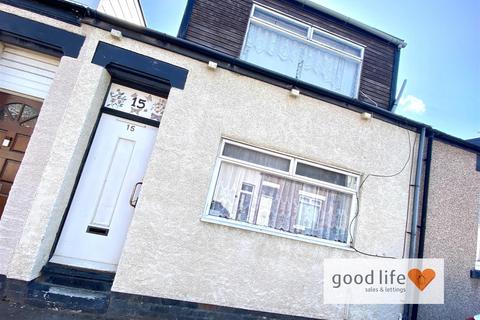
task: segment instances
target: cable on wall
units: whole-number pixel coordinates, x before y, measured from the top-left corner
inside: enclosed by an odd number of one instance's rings
[[[392,174],[385,174],[387,175],[379,174],[368,174],[365,178],[361,183],[358,189],[359,194],[363,186],[369,177],[384,178],[391,178],[400,175],[404,171],[411,159],[412,153],[412,145],[409,131],[405,130],[406,134],[407,133],[409,145],[409,153],[407,159],[401,168],[396,172]],[[358,195],[356,198],[356,209],[354,217],[350,221],[348,228],[351,240],[350,244],[350,248],[356,252],[360,254],[373,257],[393,259],[397,259],[397,257],[389,256],[383,256],[375,254],[368,253],[360,250],[356,248],[353,244],[353,240],[352,227],[354,221],[358,218],[360,211],[360,203]],[[404,238],[404,249],[402,254],[402,258],[404,256],[405,248],[405,235]],[[410,172],[409,184],[411,180],[411,176],[412,172]],[[409,189],[409,199],[410,197],[410,187]],[[414,143],[415,146],[415,140]]]

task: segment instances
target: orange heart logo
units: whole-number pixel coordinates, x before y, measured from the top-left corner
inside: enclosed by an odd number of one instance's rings
[[[423,291],[435,277],[436,275],[434,270],[430,269],[426,269],[422,271],[416,268],[409,270],[408,275],[409,279],[413,282],[420,291]]]

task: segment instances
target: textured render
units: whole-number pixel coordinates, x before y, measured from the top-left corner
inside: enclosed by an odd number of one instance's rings
[[[45,100],[33,135],[19,171],[17,175],[8,200],[7,206],[0,222],[0,274],[6,275],[13,252],[19,241],[25,224],[45,171],[52,147],[52,142],[57,134],[61,119],[65,110],[64,106],[73,88],[80,65],[70,58],[64,57],[61,62],[56,78],[51,87],[50,94]],[[60,28],[72,32],[81,34],[81,28],[25,10],[0,3],[0,10]]]
[[[419,319],[439,319],[440,314],[442,319],[463,319],[480,313],[480,279],[470,279],[470,270],[474,268],[476,257],[478,221],[478,215],[480,211],[480,172],[475,171],[476,161],[476,154],[436,141],[433,146],[427,221],[426,223],[425,252],[425,258],[445,258],[445,305],[419,305]]]
[[[376,315],[383,319],[397,319],[402,306],[356,306],[347,311],[344,306],[322,306],[322,260],[326,257],[358,257],[354,252],[201,222],[200,218],[203,212],[221,137],[229,137],[255,145],[293,154],[315,161],[365,173],[390,174],[399,170],[408,158],[409,150],[408,131],[377,120],[363,121],[359,114],[307,97],[291,98],[288,91],[223,70],[210,71],[205,64],[125,39],[117,45],[187,68],[189,72],[185,90],[172,90],[144,182],[141,199],[134,216],[112,290],[251,309],[323,318],[339,319],[349,312],[351,318],[368,319]],[[410,172],[406,171],[399,176],[389,179],[370,178],[362,190],[357,242],[359,248],[371,253],[398,256],[402,254]],[[412,143],[415,136],[410,132]]]
[[[19,171],[16,176],[15,182],[12,187],[4,213],[0,222],[0,274],[6,275],[8,266],[13,250],[16,246],[36,195],[42,176],[47,164],[48,156],[51,151],[51,141],[57,134],[59,124],[56,120],[63,115],[64,108],[57,109],[51,106],[50,101],[61,101],[63,95],[68,94],[73,88],[74,83],[71,81],[57,81],[63,72],[65,77],[69,77],[76,72],[75,63],[72,58],[63,58],[59,66],[57,76],[51,87],[51,94],[44,102],[39,118],[28,148]]]
[[[64,99],[68,104],[55,104],[72,110],[71,116],[55,118],[61,128],[53,139],[54,149],[39,159],[46,162],[41,181],[41,188],[36,188],[36,195],[13,259],[9,267],[9,276],[25,280],[34,278],[47,258],[84,149],[84,144],[93,126],[93,115],[101,103],[100,95],[105,94],[107,78],[88,62],[100,40],[189,69],[185,90],[172,89],[145,178],[140,201],[134,216],[112,290],[272,312],[333,319],[345,318],[358,319],[397,319],[402,306],[364,306],[322,305],[322,262],[324,258],[359,257],[355,252],[207,223],[199,221],[204,209],[221,137],[226,137],[362,173],[390,174],[398,171],[409,157],[409,137],[413,142],[413,133],[379,120],[362,121],[360,114],[303,96],[292,98],[286,90],[223,70],[210,71],[204,63],[125,38],[121,41],[114,41],[108,33],[89,26],[82,26],[82,32],[88,36],[79,58],[81,76]],[[361,193],[361,205],[356,234],[357,248],[371,253],[401,257],[403,248],[404,230],[408,209],[409,171],[405,171],[394,178],[369,178]],[[66,78],[57,81],[73,81]]]
[[[100,106],[106,93],[109,80],[108,74],[103,68],[90,64],[82,64],[79,60],[63,57],[49,94],[45,100],[36,127],[20,170],[17,176],[12,194],[8,201],[6,211],[7,215],[19,223],[16,225],[2,219],[2,226],[8,230],[14,230],[21,235],[6,273],[9,278],[29,280],[37,276],[42,266],[46,263],[72,190],[76,175]],[[26,190],[29,190],[27,202],[23,198]],[[29,203],[30,208],[22,208]]]

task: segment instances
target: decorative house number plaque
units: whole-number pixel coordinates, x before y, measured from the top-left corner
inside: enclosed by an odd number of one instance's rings
[[[113,83],[112,83],[105,103],[105,107],[127,113],[149,119],[160,122],[166,105],[167,99],[134,89]]]

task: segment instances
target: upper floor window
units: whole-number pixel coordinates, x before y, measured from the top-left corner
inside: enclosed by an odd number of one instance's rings
[[[356,203],[359,176],[354,174],[315,164],[293,157],[256,148],[225,140],[218,160],[217,167],[204,218],[209,221],[232,224],[238,227],[316,241],[328,240],[337,244],[347,245],[350,239],[349,228]]]
[[[254,4],[241,58],[245,60],[263,67],[350,97],[357,97],[364,47],[311,26],[282,15]]]

